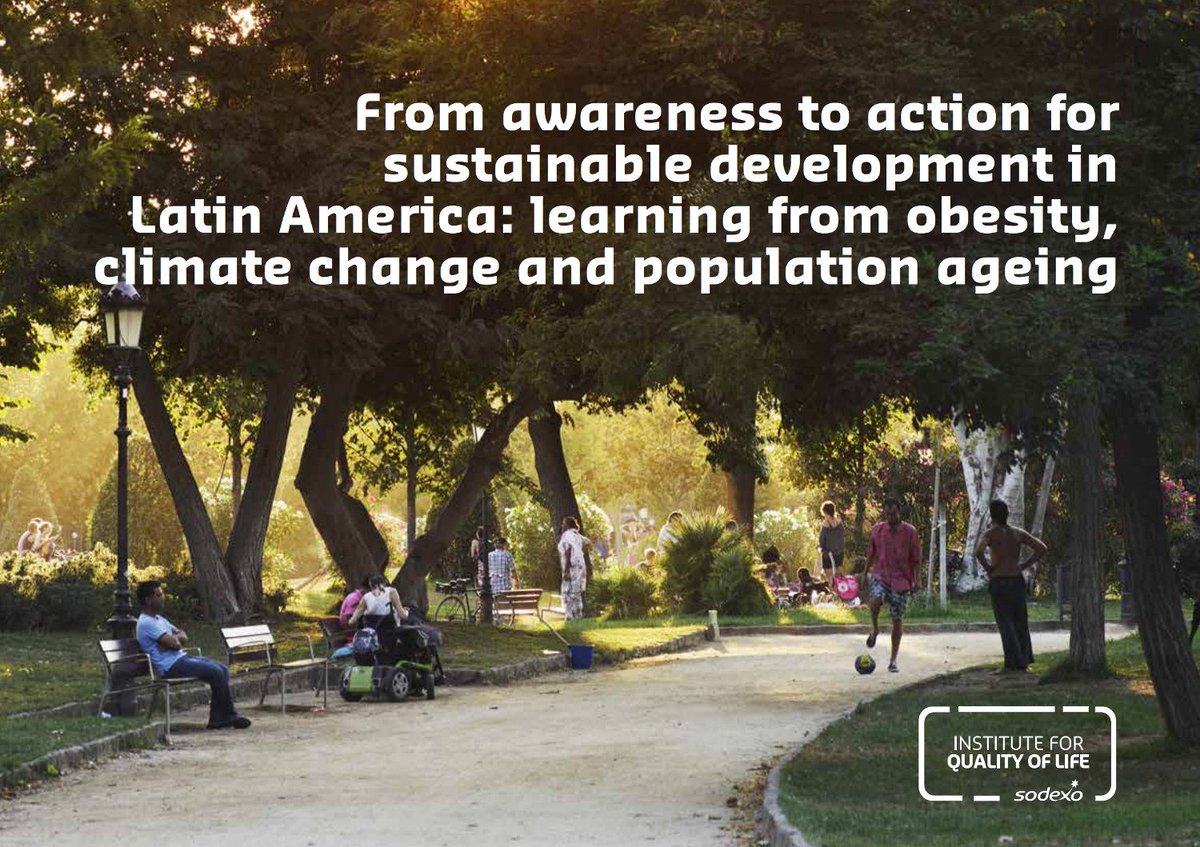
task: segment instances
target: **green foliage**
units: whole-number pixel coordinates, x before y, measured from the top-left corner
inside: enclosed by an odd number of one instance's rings
[[[714,557],[711,573],[703,584],[702,599],[707,608],[717,610],[720,614],[745,616],[766,615],[773,611],[772,596],[764,581],[754,574],[755,558],[748,544],[742,543],[732,545],[718,551]]]
[[[48,521],[57,526],[57,516],[42,474],[30,465],[23,465],[14,475],[6,501],[3,520],[0,524],[0,550],[8,550],[15,549],[21,535],[26,529],[30,520],[37,518]]]
[[[808,510],[783,508],[778,510],[766,510],[758,512],[755,517],[754,544],[760,551],[772,545],[779,550],[782,559],[793,573],[800,566],[813,567],[819,556],[818,549],[819,523]]]
[[[554,589],[561,583],[561,566],[557,552],[558,530],[551,526],[551,519],[547,507],[532,498],[504,511],[504,533],[510,543],[522,585]],[[613,529],[606,513],[587,494],[578,494],[577,501],[580,511],[581,528],[585,536],[592,539],[606,537]]]
[[[588,587],[588,603],[592,610],[604,620],[615,619],[627,620],[645,618],[652,614],[658,604],[658,586],[653,574],[634,566],[620,566],[604,571],[595,573]]]
[[[132,437],[128,446],[128,513],[129,555],[131,562],[142,568],[157,567],[167,570],[173,567],[181,552],[183,535],[170,493],[149,439]],[[111,549],[116,548],[116,458],[102,486],[88,525],[88,547],[102,542]]]
[[[470,558],[471,543],[480,524],[481,507],[478,503],[470,514],[469,518],[463,521],[432,573],[438,579],[447,579],[465,577],[476,578],[477,569]],[[499,520],[494,497],[490,496],[486,499],[486,519],[488,536],[494,539]],[[443,507],[443,503],[436,503],[431,507],[427,521],[432,525],[437,519]]]
[[[0,628],[11,630],[41,629],[50,630],[83,630],[102,623],[111,612],[116,571],[116,556],[101,544],[92,551],[81,553],[68,561],[44,560],[35,556],[7,553],[0,557]],[[129,576],[131,587],[140,579],[163,578],[159,569],[136,569],[131,568]]]
[[[272,503],[270,520],[264,544],[262,577],[264,609],[277,613],[285,609],[293,593],[287,582],[295,569],[294,551],[315,555],[315,540],[312,527],[302,512],[287,505],[284,501],[277,500]],[[203,491],[205,504],[220,544],[225,545],[232,529],[233,520],[231,490],[225,486],[215,492]],[[177,567],[169,573],[173,593],[191,603],[199,604],[199,597],[194,584],[194,575]]]
[[[7,392],[21,400],[21,405],[5,417],[28,434],[30,439],[24,443],[0,444],[0,480],[4,481],[0,494],[0,515],[8,484],[21,465],[31,465],[43,479],[62,527],[63,543],[70,543],[72,531],[81,535],[75,546],[82,546],[87,520],[115,447],[112,425],[115,414],[114,394],[109,381],[103,383],[105,392],[93,409],[90,405],[87,388],[72,368],[70,346],[83,335],[83,330],[67,338],[55,338],[65,346],[44,355],[38,372],[11,372],[5,382]],[[54,337],[47,331],[42,334],[48,339]]]
[[[670,612],[689,614],[700,613],[708,609],[705,598],[706,583],[713,574],[715,560],[719,553],[744,544],[744,540],[740,534],[725,529],[726,518],[720,515],[692,514],[685,516],[676,533],[677,541],[660,553],[659,559],[663,572],[662,592],[666,606]]]

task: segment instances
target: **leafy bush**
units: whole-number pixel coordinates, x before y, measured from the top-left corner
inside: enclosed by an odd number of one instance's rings
[[[721,550],[714,555],[712,571],[703,584],[702,596],[705,608],[716,609],[720,614],[752,616],[771,614],[774,606],[771,593],[764,581],[754,574],[755,559],[752,551],[747,544],[737,544]]]
[[[101,544],[92,551],[83,553],[66,562],[13,553],[0,555],[0,628],[7,630],[43,629],[50,630],[81,630],[96,626],[106,619],[111,610],[116,572],[116,556]],[[131,588],[139,581],[147,579],[162,579],[161,569],[136,569],[131,566],[128,576]]]
[[[588,603],[592,610],[605,619],[635,619],[647,617],[653,612],[657,604],[658,587],[654,577],[643,569],[630,566],[619,566],[603,572],[595,573],[589,585]]]
[[[183,535],[169,490],[160,469],[151,443],[146,438],[131,438],[129,442],[128,512],[129,558],[139,567],[171,568],[179,557],[182,549]],[[116,463],[114,459],[89,519],[87,539],[90,547],[100,542],[110,549],[116,547]]]
[[[552,527],[548,509],[536,500],[530,499],[505,511],[505,534],[510,543],[522,585],[547,588],[556,590],[561,581],[561,568],[557,552],[558,528]],[[584,493],[577,496],[583,533],[591,539],[606,537],[612,532],[612,525],[606,513]]]
[[[800,566],[812,568],[819,561],[818,544],[820,524],[806,509],[783,509],[762,511],[756,516],[754,542],[759,551],[775,545],[792,574]]]
[[[30,521],[36,517],[57,525],[56,513],[44,480],[39,472],[31,465],[23,465],[14,474],[7,499],[3,519],[0,523],[0,549],[10,550],[15,549],[22,533],[26,530]]]
[[[714,573],[715,561],[719,553],[738,547],[745,547],[746,543],[740,533],[725,529],[726,518],[721,515],[685,515],[676,533],[677,541],[668,547],[659,557],[663,573],[662,592],[666,606],[675,613],[700,613],[711,607],[705,597],[707,583]]]

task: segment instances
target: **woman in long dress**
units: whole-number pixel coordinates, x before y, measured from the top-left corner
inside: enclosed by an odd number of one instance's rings
[[[578,521],[573,517],[568,516],[562,520],[562,531],[558,544],[558,549],[562,571],[561,592],[567,621],[583,617],[583,594],[586,590],[587,575],[586,570],[585,548],[589,541],[580,531]]]

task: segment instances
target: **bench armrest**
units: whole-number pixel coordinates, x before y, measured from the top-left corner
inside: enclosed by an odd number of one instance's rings
[[[276,641],[285,640],[305,643],[307,645],[310,659],[316,659],[313,643],[311,635],[306,634],[288,635],[276,638]]]

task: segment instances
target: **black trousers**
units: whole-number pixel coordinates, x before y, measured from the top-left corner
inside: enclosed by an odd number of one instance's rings
[[[994,578],[988,583],[994,614],[1001,638],[1005,660],[1004,664],[1006,669],[1024,669],[1034,661],[1026,605],[1026,584],[1023,576]]]

